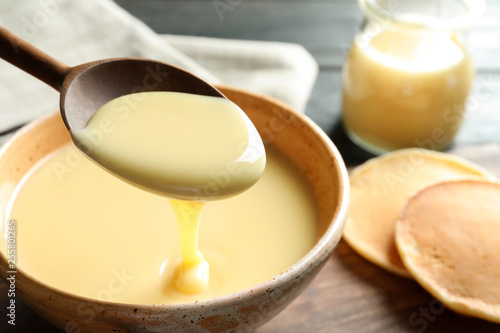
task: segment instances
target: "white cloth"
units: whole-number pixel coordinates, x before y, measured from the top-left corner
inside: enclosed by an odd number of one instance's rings
[[[212,83],[224,83],[266,94],[286,102],[299,111],[304,111],[310,93],[315,81],[318,69],[313,57],[301,46],[287,43],[229,40],[184,36],[158,35],[111,0],[18,0],[14,1],[0,0],[0,24],[50,55],[68,65],[73,66],[86,62],[104,58],[130,56],[150,58],[170,63],[186,69]],[[0,132],[11,127],[57,109],[59,101],[58,93],[48,86],[4,61],[0,61]]]

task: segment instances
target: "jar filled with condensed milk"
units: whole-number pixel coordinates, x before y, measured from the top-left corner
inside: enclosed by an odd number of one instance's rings
[[[352,141],[369,152],[377,154],[402,148],[415,147],[437,150],[442,150],[450,145],[461,124],[474,75],[474,68],[465,44],[467,31],[482,17],[485,5],[483,0],[359,0],[359,5],[365,17],[361,31],[356,35],[343,67],[342,78],[342,118],[345,131]]]

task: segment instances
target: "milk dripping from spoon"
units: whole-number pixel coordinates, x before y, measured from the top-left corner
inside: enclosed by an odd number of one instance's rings
[[[206,201],[224,198],[238,193],[253,185],[262,175],[265,165],[265,150],[258,132],[246,115],[215,88],[197,77],[176,67],[152,60],[133,58],[116,58],[96,61],[73,67],[68,66],[49,56],[0,26],[0,57],[41,80],[60,92],[60,109],[63,120],[77,146],[92,159],[107,170],[126,181],[144,189],[169,197],[178,221],[182,260],[178,268],[177,288],[183,293],[199,293],[208,286],[208,264],[198,250],[198,227],[201,213]],[[153,134],[169,133],[160,126],[182,119],[180,126],[187,131],[204,112],[205,105],[212,104],[210,117],[206,118],[209,131],[198,123],[198,131],[192,136],[201,135],[201,141],[183,145],[182,155],[189,157],[171,169],[166,168],[181,155],[176,155],[175,144],[164,150],[176,137],[161,135],[145,141],[145,147],[137,144],[142,135],[149,136],[148,128],[142,128],[138,139],[129,140],[129,134],[136,134],[137,126],[146,122],[148,118],[129,119],[112,130],[116,123],[109,117],[117,116],[113,104],[120,100],[136,111],[131,113],[142,115],[152,108],[160,118],[151,124]],[[173,103],[172,97],[198,101],[188,105],[197,107],[188,119],[189,107],[176,113],[176,109],[165,110]],[[206,150],[212,148],[216,152],[220,145],[225,147],[220,163],[214,167],[211,154],[206,154]],[[160,95],[167,95],[166,104],[142,103]],[[84,141],[100,130],[99,139],[90,145]],[[209,141],[212,145],[204,146],[204,139],[211,139],[217,133],[220,139]],[[156,159],[150,154],[160,154],[167,159]],[[156,162],[160,162],[160,168],[150,169]],[[205,164],[210,164],[212,168],[204,171]],[[222,178],[226,179],[222,184],[214,180]],[[199,155],[205,156],[200,160],[192,160]],[[171,117],[163,118],[169,110]],[[227,118],[232,120],[220,126]],[[105,111],[104,118],[98,117]],[[134,154],[131,159],[129,148]],[[102,128],[103,120],[107,124]],[[194,176],[197,180],[192,182]]]

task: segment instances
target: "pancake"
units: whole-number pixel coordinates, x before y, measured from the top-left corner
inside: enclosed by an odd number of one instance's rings
[[[344,238],[351,247],[366,259],[391,272],[405,277],[412,278],[400,258],[394,240],[394,227],[400,211],[408,198],[418,189],[432,182],[469,176],[490,177],[487,171],[463,159],[446,154],[417,148],[410,148],[389,153],[370,160],[354,169],[350,177],[351,188],[349,213],[344,230]]]
[[[396,241],[399,252],[406,266],[414,278],[429,292],[446,306],[456,312],[500,323],[500,183],[483,180],[460,180],[439,183],[426,187],[410,198],[404,208],[396,225]]]

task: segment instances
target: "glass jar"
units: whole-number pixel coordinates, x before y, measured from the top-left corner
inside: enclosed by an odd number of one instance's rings
[[[353,142],[370,152],[377,154],[401,148],[416,147],[439,150],[449,146],[460,126],[474,75],[474,69],[465,44],[466,31],[482,16],[484,9],[484,0],[359,0],[359,5],[366,19],[360,32],[356,35],[342,70],[342,114],[344,129]]]

